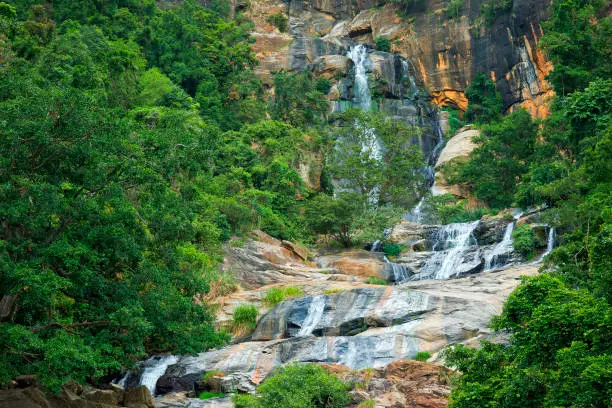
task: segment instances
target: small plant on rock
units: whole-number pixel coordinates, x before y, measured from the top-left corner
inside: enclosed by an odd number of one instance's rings
[[[432,355],[428,352],[418,352],[415,357],[414,359],[418,361],[424,362],[428,360],[431,356]]]
[[[244,332],[251,331],[255,329],[257,323],[257,319],[258,311],[256,306],[248,304],[241,304],[234,309],[233,314],[233,328],[235,332]]]
[[[367,284],[382,285],[386,285],[389,283],[385,280],[374,276],[371,276],[367,278],[366,282]]]
[[[286,32],[288,28],[288,18],[281,12],[279,11],[267,17],[266,21],[271,24],[273,25],[282,33]]]

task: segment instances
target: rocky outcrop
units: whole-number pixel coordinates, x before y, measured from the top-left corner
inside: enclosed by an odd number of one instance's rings
[[[94,389],[90,387],[85,388],[76,383],[68,383],[63,385],[61,392],[54,396],[48,396],[36,386],[19,389],[0,390],[0,407],[5,408],[114,408],[118,407],[135,408],[155,408],[155,402],[148,389],[143,386],[134,387],[126,392],[120,387],[112,384],[109,389]]]
[[[306,248],[288,241],[280,241],[260,231],[253,231],[253,238],[246,238],[243,244],[239,242],[231,242],[225,246],[225,254],[223,270],[228,273],[232,273],[238,283],[245,288],[255,288],[274,283],[284,282],[298,275],[307,276],[305,272],[310,265],[309,261],[310,255]],[[289,268],[293,265],[299,268]]]
[[[384,277],[385,263],[381,254],[362,250],[348,250],[332,254],[320,256],[317,260],[318,266],[323,269],[328,269],[342,274],[355,276],[366,277],[374,276],[375,277]]]
[[[478,145],[472,140],[481,135],[481,130],[474,129],[470,126],[465,126],[457,131],[454,136],[447,141],[439,156],[435,166],[437,168],[458,158],[467,158],[469,155]]]
[[[450,393],[450,380],[456,375],[449,369],[435,365],[414,361],[396,361],[383,368],[356,372],[346,367],[335,365],[326,365],[327,369],[338,377],[349,383],[354,388],[351,394],[356,405],[365,401],[373,401],[375,407],[412,408],[442,408],[448,404],[447,398]]]
[[[321,70],[319,57],[344,56],[349,46],[355,43],[372,44],[376,38],[384,36],[392,40],[392,51],[406,58],[417,87],[426,90],[431,101],[440,106],[450,106],[465,110],[468,102],[463,93],[476,74],[484,73],[496,81],[503,98],[505,107],[510,111],[522,106],[538,118],[548,114],[547,101],[554,93],[545,78],[552,68],[544,53],[537,47],[542,34],[540,23],[548,17],[549,0],[514,0],[511,9],[503,13],[488,27],[479,11],[484,0],[465,3],[457,17],[448,15],[446,1],[432,0],[416,3],[402,17],[396,3],[388,3],[382,6],[374,1],[321,0],[289,1],[287,5],[269,0],[257,0],[252,2],[246,14],[255,22],[255,51],[260,62],[259,73],[265,77],[272,72],[284,69],[300,70],[306,68]],[[279,33],[266,20],[267,16],[280,10],[288,14],[290,25],[289,33]]]
[[[419,292],[395,290],[390,288],[362,288],[330,295],[324,295],[288,300],[280,303],[260,320],[256,329],[252,336],[252,340],[256,341],[312,335],[317,336],[350,336],[363,332],[372,327],[389,327],[417,319],[421,315],[429,311],[430,305],[434,305],[438,299],[431,299],[426,295]]]
[[[368,315],[378,322],[351,336],[316,336],[315,329],[307,335],[266,341],[251,341],[237,344],[193,356],[180,357],[176,364],[169,367],[165,374],[180,378],[191,378],[198,377],[208,371],[220,371],[226,376],[238,376],[234,383],[243,388],[253,387],[264,380],[273,367],[291,361],[337,363],[356,369],[384,367],[395,361],[412,358],[420,351],[427,351],[433,354],[449,344],[468,342],[489,337],[491,332],[488,326],[492,316],[500,312],[502,303],[519,282],[520,275],[537,273],[537,265],[512,268],[445,281],[425,280],[379,289],[388,296],[382,296],[379,290],[363,291],[345,295],[346,301],[371,294],[373,300],[364,301],[363,313],[355,312],[367,316],[357,320],[368,321]],[[344,308],[330,309],[334,303],[331,299],[324,304],[330,306],[315,327],[326,330],[340,332],[349,319],[342,316]],[[288,306],[279,305],[276,313],[280,320],[291,321],[291,310],[304,310],[306,306],[298,306],[299,299],[288,302]],[[272,324],[267,328],[268,322],[265,318],[260,321],[259,333],[272,333],[291,332],[290,324]],[[407,304],[416,292],[424,307]],[[406,321],[405,309],[415,312]],[[405,305],[394,308],[394,302]],[[305,320],[295,316],[298,323]]]

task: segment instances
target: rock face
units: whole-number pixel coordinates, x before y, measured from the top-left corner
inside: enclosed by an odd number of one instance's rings
[[[382,277],[384,273],[385,263],[380,254],[362,250],[350,250],[328,255],[320,256],[317,261],[319,267],[325,269],[330,269],[346,275],[366,277],[374,276],[375,277]]]
[[[264,380],[273,367],[292,361],[328,363],[337,363],[356,369],[384,367],[395,361],[413,358],[419,350],[435,353],[447,345],[472,341],[490,336],[489,322],[492,316],[500,312],[502,303],[518,283],[520,275],[537,273],[538,265],[513,268],[446,281],[422,280],[391,287],[366,290],[360,288],[345,294],[323,295],[323,311],[320,319],[311,318],[309,323],[300,315],[312,305],[313,299],[298,299],[282,302],[271,312],[270,317],[261,319],[254,335],[258,338],[287,337],[264,341],[250,341],[192,356],[180,357],[175,365],[169,367],[165,374],[180,378],[195,378],[209,371],[220,371],[226,376],[237,376],[234,382],[244,389],[254,386]],[[298,336],[299,327],[309,327],[308,332]],[[327,333],[342,333],[355,335],[323,335]],[[318,316],[312,309],[308,316]],[[340,303],[341,298],[343,305],[334,310]],[[355,305],[355,310],[347,310]]]
[[[412,408],[442,408],[448,404],[447,397],[450,393],[449,381],[454,375],[451,371],[443,367],[415,361],[397,361],[384,368],[358,372],[351,370],[346,367],[335,365],[327,365],[328,369],[337,376],[351,384],[361,384],[361,389],[352,391],[353,401],[357,404],[363,401],[374,400],[375,407]]]
[[[477,146],[473,141],[473,139],[481,134],[480,130],[473,129],[471,126],[467,126],[458,130],[456,134],[452,138],[448,140],[442,151],[441,151],[435,166],[437,168],[457,158],[467,158],[469,155]]]
[[[280,303],[262,318],[252,336],[252,340],[256,341],[313,335],[318,336],[339,336],[354,335],[364,331],[371,327],[387,327],[408,322],[427,312],[429,303],[435,304],[435,299],[430,299],[425,293],[400,291],[389,288],[362,288],[325,296],[325,295],[288,300]]]
[[[252,1],[247,14],[255,23],[256,41],[253,47],[260,61],[259,73],[265,78],[272,72],[282,69],[297,70],[309,68],[330,77],[330,72],[321,67],[321,59],[331,62],[332,71],[343,66],[342,59],[349,47],[356,43],[372,44],[377,37],[387,37],[393,42],[391,51],[404,57],[408,64],[411,77],[417,88],[426,90],[429,99],[438,105],[450,106],[465,110],[468,102],[463,93],[476,74],[483,73],[491,77],[497,84],[507,109],[511,111],[522,106],[539,118],[548,114],[547,100],[553,93],[545,77],[553,67],[537,46],[542,34],[540,22],[548,17],[549,0],[514,0],[511,9],[503,13],[489,26],[480,15],[480,7],[485,0],[477,0],[464,4],[458,17],[448,15],[446,0],[427,0],[416,3],[401,18],[397,4],[388,3],[380,7],[376,1],[323,0],[289,1],[285,4],[266,0]],[[267,16],[280,10],[288,14],[290,28],[288,33],[280,33],[265,20]],[[402,78],[387,70],[382,76],[385,83],[391,84]],[[384,98],[398,98],[397,93],[388,88]],[[345,67],[344,76],[350,76],[350,67]]]
[[[62,387],[62,391],[56,396],[48,397],[36,386],[19,389],[0,390],[0,407],[5,408],[113,408],[117,407],[138,408],[155,408],[155,403],[148,389],[142,385],[124,392],[123,388],[116,385],[111,385],[110,389],[86,389],[75,383],[67,383]]]

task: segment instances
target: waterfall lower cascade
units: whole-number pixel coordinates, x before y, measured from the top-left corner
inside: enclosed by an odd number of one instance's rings
[[[143,364],[144,368],[141,375],[140,381],[140,385],[144,385],[148,388],[152,395],[156,395],[156,384],[159,378],[164,375],[169,366],[177,363],[178,359],[176,356],[170,355],[165,356],[155,356],[150,358]]]
[[[479,264],[479,252],[477,249],[477,243],[474,235],[474,231],[480,222],[478,221],[466,223],[453,223],[442,226],[435,234],[433,238],[434,242],[433,249],[435,252],[427,261],[420,273],[420,278],[448,279],[448,278],[470,272],[471,266],[475,264],[475,258],[478,258]]]
[[[514,221],[507,224],[505,229],[503,239],[493,247],[493,248],[485,257],[485,266],[484,270],[487,271],[507,265],[506,264],[509,256],[513,249],[512,233],[514,229]]]

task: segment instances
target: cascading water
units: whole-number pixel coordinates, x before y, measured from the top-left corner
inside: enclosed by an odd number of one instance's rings
[[[556,232],[554,227],[550,227],[548,232],[547,239],[547,247],[544,253],[541,254],[534,263],[536,263],[542,261],[544,257],[546,257],[555,248],[556,240]]]
[[[386,267],[389,273],[390,277],[389,282],[397,284],[407,281],[412,274],[409,268],[405,265],[397,263],[390,262],[385,255]]]
[[[480,221],[466,223],[455,223],[442,226],[435,234],[433,250],[436,252],[429,258],[419,274],[421,278],[447,279],[451,277],[456,276],[469,272],[475,263],[473,259],[466,255],[470,252],[477,257],[480,264],[478,251],[473,251],[473,247],[477,245],[476,240],[473,233]]]
[[[371,109],[371,95],[368,82],[367,70],[369,62],[367,48],[361,44],[350,48],[348,52],[347,57],[353,61],[355,68],[355,82],[354,86],[355,94],[355,102],[360,106],[362,110],[366,111]]]
[[[176,356],[170,355],[166,356],[153,356],[143,363],[143,369],[140,380],[140,385],[144,385],[148,388],[152,395],[156,395],[156,384],[159,378],[164,375],[168,367],[169,366],[177,363],[178,359]]]
[[[490,252],[485,257],[485,265],[484,270],[487,271],[504,266],[506,265],[510,254],[513,249],[512,233],[514,229],[514,222],[507,223],[504,233],[503,240],[496,244]]]
[[[306,318],[303,322],[301,327],[297,335],[300,337],[313,335],[312,334],[317,325],[321,321],[325,308],[325,296],[313,296],[308,308],[308,313]]]

